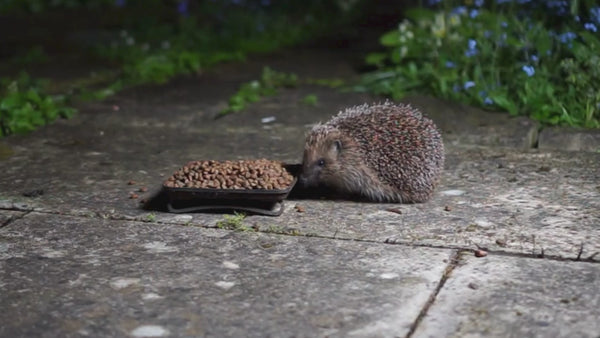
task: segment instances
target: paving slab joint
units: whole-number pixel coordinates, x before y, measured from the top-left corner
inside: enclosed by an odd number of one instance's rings
[[[23,218],[32,212],[31,210],[29,211],[27,211],[22,214],[14,215],[10,217],[6,220],[0,224],[0,228],[6,227],[7,226],[15,221],[16,221]]]
[[[462,256],[463,255],[472,251],[468,250],[457,250],[451,255],[450,260],[441,277],[435,289],[419,313],[419,314],[411,326],[409,331],[404,338],[411,338],[414,334],[419,325],[423,319],[427,314],[429,310],[434,303],[439,293],[452,273],[455,268],[460,264]]]
[[[576,257],[565,257],[558,255],[549,255],[545,253],[545,250],[542,246],[537,253],[534,248],[533,253],[526,253],[510,252],[490,249],[486,247],[477,246],[478,250],[482,250],[489,254],[493,255],[513,257],[517,258],[538,259],[565,262],[569,261],[574,262],[600,263],[600,259],[596,258],[596,256],[600,255],[600,252],[593,253],[587,257],[583,257],[585,244],[583,241],[579,246]],[[470,252],[475,252],[471,248]],[[444,246],[440,246],[440,248],[444,248]]]

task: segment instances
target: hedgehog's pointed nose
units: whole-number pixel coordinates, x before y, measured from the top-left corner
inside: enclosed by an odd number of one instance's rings
[[[301,173],[298,178],[298,181],[301,186],[306,187],[308,185],[308,181],[307,177],[303,174]]]

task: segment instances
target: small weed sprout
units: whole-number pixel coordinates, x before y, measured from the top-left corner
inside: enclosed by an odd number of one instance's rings
[[[246,226],[243,222],[246,217],[247,216],[243,213],[236,212],[232,215],[224,215],[223,219],[216,223],[216,227],[220,229],[234,230],[237,231],[256,231],[252,227]]]
[[[277,94],[278,90],[282,88],[289,88],[296,87],[298,83],[298,79],[296,75],[292,73],[286,73],[275,71],[268,67],[265,67],[262,72],[261,79],[242,84],[239,90],[234,95],[230,97],[228,107],[222,110],[216,117],[219,117],[245,109],[248,104],[256,102],[265,97]]]
[[[318,97],[314,94],[310,94],[303,98],[302,103],[303,103],[310,106],[316,106],[318,103]]]

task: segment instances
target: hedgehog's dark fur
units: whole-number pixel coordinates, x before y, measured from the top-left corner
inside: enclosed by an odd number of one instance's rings
[[[304,152],[303,167],[300,181],[307,186],[322,184],[346,193],[361,195],[373,201],[410,203],[423,202],[430,198],[439,180],[444,164],[444,149],[441,135],[434,123],[409,105],[397,105],[390,102],[380,104],[355,106],[341,112],[327,123],[314,126],[307,136]]]

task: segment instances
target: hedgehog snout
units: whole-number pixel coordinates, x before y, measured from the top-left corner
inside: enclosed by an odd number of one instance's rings
[[[317,185],[318,179],[318,171],[314,170],[314,169],[307,166],[303,166],[302,170],[299,176],[298,180],[302,186],[307,187],[313,186]]]

